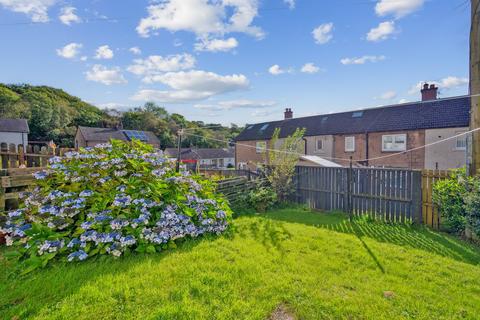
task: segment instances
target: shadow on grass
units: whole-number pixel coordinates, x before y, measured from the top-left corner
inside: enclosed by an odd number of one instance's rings
[[[423,226],[419,226],[393,223],[386,223],[371,221],[364,217],[358,217],[350,221],[346,215],[342,213],[321,213],[295,208],[269,212],[264,216],[273,220],[304,224],[343,233],[356,235],[362,243],[365,248],[376,262],[378,267],[383,270],[378,260],[363,240],[364,237],[372,238],[377,241],[424,250],[439,255],[475,265],[480,265],[480,248],[445,234],[435,232]]]
[[[208,235],[201,238],[186,240],[179,244],[177,248],[168,249],[156,254],[132,254],[118,258],[114,258],[110,256],[103,256],[82,262],[66,263],[56,261],[45,268],[36,270],[21,277],[15,262],[4,256],[8,249],[0,247],[0,268],[2,272],[0,276],[0,315],[0,319],[21,319],[32,318],[45,308],[55,308],[56,304],[68,296],[75,293],[83,286],[93,282],[102,277],[125,272],[140,264],[150,261],[156,263],[175,252],[188,252],[204,241],[219,238],[212,235]],[[227,237],[232,236],[227,233]]]

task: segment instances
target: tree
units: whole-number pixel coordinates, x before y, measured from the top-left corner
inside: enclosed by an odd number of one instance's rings
[[[266,170],[266,177],[269,182],[276,193],[280,201],[286,201],[288,197],[293,191],[293,177],[295,173],[295,167],[299,158],[299,154],[303,154],[304,143],[303,138],[305,131],[304,127],[303,129],[297,128],[293,134],[280,140],[280,128],[275,129],[275,130],[270,143],[271,148],[268,152],[268,162],[269,166]]]

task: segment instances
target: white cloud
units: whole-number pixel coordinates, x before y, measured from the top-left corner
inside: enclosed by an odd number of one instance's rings
[[[71,25],[73,23],[80,23],[81,21],[80,17],[75,14],[76,8],[74,7],[65,7],[61,9],[61,14],[60,12],[59,18],[62,23],[67,25]]]
[[[295,8],[296,2],[296,0],[284,0],[284,3],[288,5],[288,6],[291,10]]]
[[[440,82],[439,87],[447,89],[454,88],[462,86],[469,84],[469,79],[465,77],[466,78],[461,78],[452,76],[448,76],[448,77],[442,79]]]
[[[144,77],[143,80],[145,82],[151,82],[153,76],[159,75],[166,72],[170,72],[191,69],[196,65],[196,58],[189,54],[178,54],[164,57],[156,55],[150,56],[145,59],[135,59],[133,64],[128,67],[127,70],[132,73]]]
[[[108,45],[104,45],[97,48],[96,52],[95,59],[111,59],[114,57],[114,53],[113,52],[109,47]]]
[[[247,89],[249,85],[248,79],[242,74],[236,74],[224,76],[215,73],[198,70],[194,70],[186,72],[184,71],[176,72],[171,72],[151,77],[151,81],[161,83],[169,87],[174,90],[161,91],[155,90],[141,90],[131,99],[144,101],[152,100],[161,102],[180,103],[198,100],[202,100],[220,94],[240,90]]]
[[[277,64],[273,65],[268,69],[268,71],[269,73],[273,75],[278,75],[286,73],[290,73],[294,72],[293,68],[285,69],[283,69]]]
[[[235,38],[231,37],[227,39],[202,39],[197,43],[195,45],[195,50],[198,51],[204,51],[217,52],[221,51],[224,52],[229,51],[237,47],[238,46],[238,42]]]
[[[367,36],[367,40],[370,41],[375,42],[382,41],[387,39],[393,34],[397,32],[394,21],[384,21],[386,22],[381,22],[376,28],[372,28],[368,33]]]
[[[215,1],[201,0],[166,0],[159,3],[151,5],[147,8],[148,12],[148,17],[142,19],[137,27],[137,32],[142,36],[146,37],[150,36],[151,32],[161,29],[165,29],[173,32],[178,31],[189,31],[194,33],[198,36],[215,35],[222,35],[231,32],[238,32],[250,34],[258,38],[263,38],[264,32],[258,27],[252,25],[254,19],[258,14],[259,0],[219,0]]]
[[[419,9],[424,4],[425,0],[380,0],[375,7],[375,11],[378,16],[385,16],[391,14],[395,16],[396,18],[400,18],[405,16]]]
[[[133,54],[136,55],[140,55],[142,52],[140,48],[138,47],[132,47],[128,50]]]
[[[421,81],[414,85],[408,92],[410,95],[419,94],[421,89],[423,88],[424,83],[433,84],[434,84],[441,89],[447,89],[445,90],[457,88],[468,85],[470,80],[466,77],[462,77],[448,76],[438,81]]]
[[[312,74],[316,73],[320,71],[320,68],[318,67],[313,63],[307,63],[301,67],[301,72],[306,73]]]
[[[80,51],[83,46],[82,44],[76,43],[71,43],[69,44],[68,44],[62,48],[56,50],[57,54],[58,55],[64,58],[68,59],[72,59],[76,57],[80,52]]]
[[[0,4],[7,9],[15,12],[22,13],[28,15],[33,22],[49,22],[48,11],[49,7],[53,6],[58,0],[0,0]]]
[[[102,65],[97,65],[92,66],[92,69],[86,72],[86,79],[90,81],[98,82],[107,85],[118,84],[122,84],[127,83],[126,79],[122,75],[120,68],[116,67],[110,68],[110,69]]]
[[[367,62],[371,62],[373,63],[385,60],[387,58],[383,55],[379,56],[366,55],[361,57],[348,58],[344,58],[340,60],[341,64],[346,65],[361,65],[366,63]]]
[[[317,44],[324,44],[330,41],[333,37],[332,32],[334,27],[333,23],[325,23],[320,25],[312,31],[313,36]]]
[[[394,91],[393,90],[385,92],[378,97],[381,99],[386,100],[390,100],[396,97],[397,95],[398,94]]]
[[[198,104],[193,107],[204,110],[214,111],[218,111],[236,109],[250,109],[267,108],[276,105],[276,102],[272,101],[258,101],[250,100],[244,99],[246,100],[239,100],[221,101],[216,104],[211,104],[207,105],[203,104]]]

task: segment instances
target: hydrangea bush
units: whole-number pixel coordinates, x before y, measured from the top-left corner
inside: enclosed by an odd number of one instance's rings
[[[7,245],[15,246],[18,257],[26,262],[29,270],[45,265],[55,257],[69,261],[81,261],[94,256],[107,254],[117,257],[134,251],[142,253],[153,253],[168,247],[178,238],[197,237],[204,234],[219,234],[226,230],[232,212],[223,197],[215,193],[215,187],[212,182],[183,170],[176,172],[174,163],[149,146],[137,141],[129,143],[112,140],[112,144],[83,149],[79,152],[71,152],[62,157],[51,158],[48,169],[35,173],[36,187],[31,191],[23,194],[23,204],[20,209],[9,212],[5,223],[1,226],[0,231],[6,234]]]

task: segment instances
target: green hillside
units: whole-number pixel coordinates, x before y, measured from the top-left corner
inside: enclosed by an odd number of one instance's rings
[[[175,146],[176,138],[176,132],[180,127],[194,129],[188,131],[194,135],[187,136],[182,143],[183,147],[195,146],[200,147],[223,147],[227,145],[217,140],[230,140],[240,132],[241,128],[234,125],[230,128],[221,126],[217,124],[208,124],[197,121],[188,121],[180,114],[169,114],[166,109],[153,103],[147,103],[142,106],[123,112],[107,112],[85,102],[78,98],[71,95],[60,89],[44,86],[0,84],[0,118],[23,118],[28,119],[30,130],[29,140],[46,141],[54,140],[60,146],[73,146],[73,139],[77,126],[88,126],[109,127],[122,121],[124,129],[147,130],[154,132],[160,139],[162,148]]]

